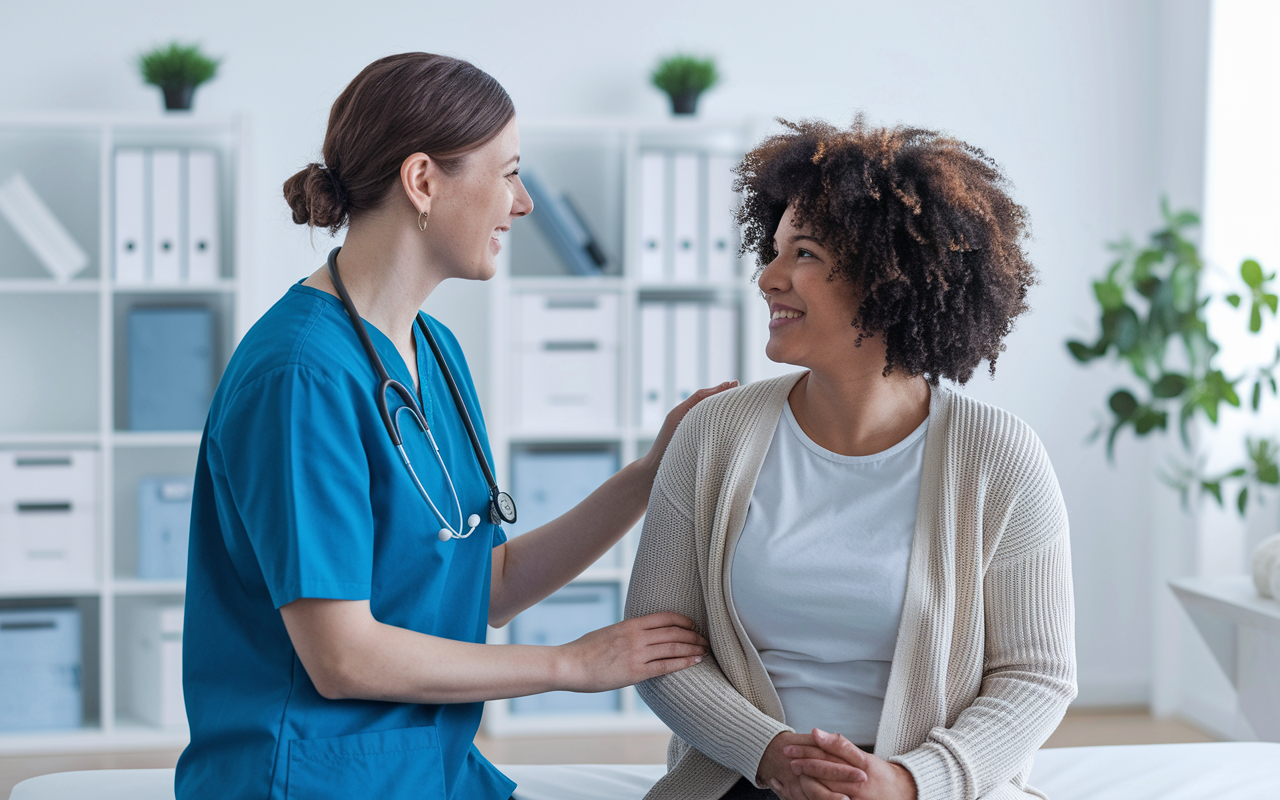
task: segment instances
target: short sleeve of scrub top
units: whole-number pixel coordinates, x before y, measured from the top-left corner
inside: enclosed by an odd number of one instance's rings
[[[488,522],[488,488],[438,364],[415,325],[421,404],[458,492],[462,516],[477,512],[484,521],[470,539],[439,542],[436,521],[395,453],[374,401],[378,380],[337,297],[296,284],[247,334],[224,373],[214,398],[197,462],[186,600],[183,677],[192,742],[178,762],[176,797],[290,798],[429,797],[507,800],[515,786],[473,747],[482,703],[436,705],[327,699],[319,695],[293,649],[277,609],[302,597],[369,601],[374,618],[386,624],[459,641],[484,642],[493,547],[506,540],[501,528]],[[458,515],[447,483],[420,430],[402,413],[405,447],[427,492],[446,515]],[[454,337],[442,324],[427,318],[490,459],[484,425],[467,365]],[[365,323],[390,375],[412,389],[412,378],[390,340]]]

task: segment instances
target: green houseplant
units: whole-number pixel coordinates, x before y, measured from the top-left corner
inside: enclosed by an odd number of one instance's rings
[[[138,57],[138,63],[144,82],[162,89],[166,110],[190,110],[195,88],[211,79],[216,75],[220,60],[212,58],[202,53],[197,45],[184,46],[175,41],[164,47],[159,47]]]
[[[1222,506],[1224,487],[1234,484],[1236,508],[1244,515],[1252,487],[1280,485],[1280,445],[1274,439],[1245,437],[1245,461],[1221,473],[1204,474],[1205,453],[1197,451],[1187,426],[1197,416],[1216,427],[1222,405],[1243,408],[1241,394],[1247,392],[1249,410],[1258,414],[1265,391],[1276,397],[1280,347],[1269,363],[1256,363],[1235,377],[1225,374],[1214,361],[1221,348],[1211,335],[1205,311],[1213,302],[1224,302],[1237,309],[1248,306],[1248,332],[1259,335],[1265,316],[1277,317],[1278,297],[1271,287],[1276,275],[1267,275],[1255,260],[1245,260],[1238,271],[1242,290],[1218,296],[1203,292],[1201,279],[1205,264],[1186,232],[1200,223],[1197,215],[1191,211],[1172,212],[1162,200],[1163,227],[1153,232],[1146,246],[1138,247],[1126,239],[1110,246],[1117,256],[1105,277],[1092,283],[1099,310],[1100,335],[1091,345],[1074,339],[1066,343],[1070,354],[1083,365],[1104,358],[1126,365],[1138,388],[1117,388],[1107,400],[1108,417],[1094,435],[1107,431],[1106,448],[1109,461],[1113,459],[1115,438],[1127,428],[1140,437],[1168,430],[1174,417],[1188,461],[1175,462],[1163,478],[1180,491],[1185,506],[1192,491],[1210,494]]]
[[[677,54],[661,60],[650,75],[653,85],[667,93],[671,101],[673,113],[679,115],[691,115],[696,113],[697,101],[701,93],[709,89],[718,82],[719,76],[714,60],[686,54]]]

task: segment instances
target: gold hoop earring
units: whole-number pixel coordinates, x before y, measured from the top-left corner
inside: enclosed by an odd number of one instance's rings
[[[426,223],[428,216],[428,212],[424,210],[419,212],[420,214],[417,223],[420,231],[426,231]]]

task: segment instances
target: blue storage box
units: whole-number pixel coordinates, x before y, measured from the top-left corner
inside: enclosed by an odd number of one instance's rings
[[[83,706],[81,682],[81,615],[77,608],[0,610],[0,731],[22,731],[79,728],[83,722]]]
[[[194,476],[154,476],[141,478],[138,485],[138,577],[144,579],[185,579],[186,571]]]
[[[202,308],[138,308],[128,313],[128,358],[127,362],[128,410],[128,427],[133,430],[193,431],[203,429],[211,401],[214,383],[213,364],[213,326],[212,311]]]
[[[514,644],[543,645],[561,645],[575,640],[587,633],[620,621],[619,586],[611,583],[585,583],[569,585],[518,615],[510,624],[510,641]],[[613,713],[620,709],[620,693],[615,691],[596,693],[554,692],[515,698],[511,702],[511,713],[516,715]]]

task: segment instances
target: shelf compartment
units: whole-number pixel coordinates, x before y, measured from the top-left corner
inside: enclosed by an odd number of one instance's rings
[[[99,597],[71,594],[37,596],[26,590],[23,596],[0,599],[0,611],[73,608],[80,612],[80,650],[81,654],[80,679],[83,723],[80,727],[57,730],[5,731],[0,737],[60,738],[99,728],[101,721],[100,707],[101,689],[101,602]],[[5,752],[4,744],[0,742],[0,752]]]
[[[0,382],[0,435],[39,431],[58,431],[89,434],[99,428],[99,305],[97,296],[86,294],[27,294],[23,295],[0,295],[0,374],[20,378]]]
[[[150,590],[148,586],[153,585],[157,588],[167,584],[170,593],[182,592],[181,587],[174,592],[173,586],[181,584],[180,579],[166,580],[137,580],[139,565],[139,481],[145,477],[171,477],[184,476],[194,479],[198,453],[198,438],[193,444],[183,447],[170,446],[121,448],[114,451],[114,578],[120,582],[115,585],[118,593],[146,594],[165,593]]]

